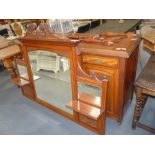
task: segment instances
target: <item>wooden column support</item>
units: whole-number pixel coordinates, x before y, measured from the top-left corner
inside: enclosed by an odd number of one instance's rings
[[[146,102],[147,96],[144,94],[142,92],[143,89],[139,87],[136,87],[135,91],[136,89],[136,103],[134,115],[132,123],[132,127],[133,129],[136,128],[136,123],[138,122],[144,107]]]

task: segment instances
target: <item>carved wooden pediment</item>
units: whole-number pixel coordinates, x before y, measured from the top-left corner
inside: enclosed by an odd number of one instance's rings
[[[36,26],[38,25],[30,24],[29,25],[27,28],[27,31],[25,36],[24,39],[28,39],[43,40],[66,40],[70,41],[69,40],[65,35],[61,34],[57,34],[52,32],[49,25],[45,23],[40,23],[38,27]]]

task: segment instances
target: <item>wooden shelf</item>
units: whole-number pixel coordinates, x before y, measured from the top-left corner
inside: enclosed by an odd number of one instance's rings
[[[98,120],[98,119],[101,115],[103,112],[104,111],[99,110],[101,109],[95,107],[91,105],[89,105],[83,102],[74,100],[75,101],[72,101],[66,106],[81,114],[90,118],[94,120]]]
[[[21,78],[13,78],[15,79],[11,79],[11,82],[17,85],[22,86],[29,84],[29,81],[25,80]]]
[[[87,104],[92,105],[98,108],[102,107],[101,106],[101,98],[97,96],[92,95],[87,93],[80,93],[79,95],[79,99],[81,102],[85,102]]]

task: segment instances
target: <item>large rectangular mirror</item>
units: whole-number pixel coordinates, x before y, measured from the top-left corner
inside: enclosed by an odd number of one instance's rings
[[[68,58],[58,54],[56,52],[37,50],[33,51],[28,52],[29,59],[34,81],[35,89],[37,97],[38,98],[70,114],[72,114],[72,110],[67,108],[66,106],[72,99],[71,92],[71,88],[70,69],[70,63]]]

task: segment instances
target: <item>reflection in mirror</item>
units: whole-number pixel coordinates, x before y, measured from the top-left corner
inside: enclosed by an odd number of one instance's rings
[[[62,110],[68,113],[73,114],[72,110],[67,108],[66,105],[72,100],[71,93],[71,89],[70,70],[70,66],[69,59],[65,57],[54,52],[38,50],[34,50],[36,51],[31,51],[28,53],[30,62],[31,68],[33,75],[34,82],[37,98],[38,98]]]
[[[27,67],[19,64],[18,64],[17,64],[19,76],[20,77],[27,79],[30,79],[28,78]]]
[[[87,84],[82,82],[78,82],[78,90],[79,94],[84,94],[88,95],[86,94],[93,96],[101,97],[101,88],[93,86]]]
[[[22,91],[23,94],[28,97],[33,98],[34,98],[34,95],[31,83],[30,83],[28,74],[27,67],[24,61],[25,60],[20,59],[16,59],[15,62],[16,66],[17,78],[12,79],[12,82],[16,84],[21,87]]]

